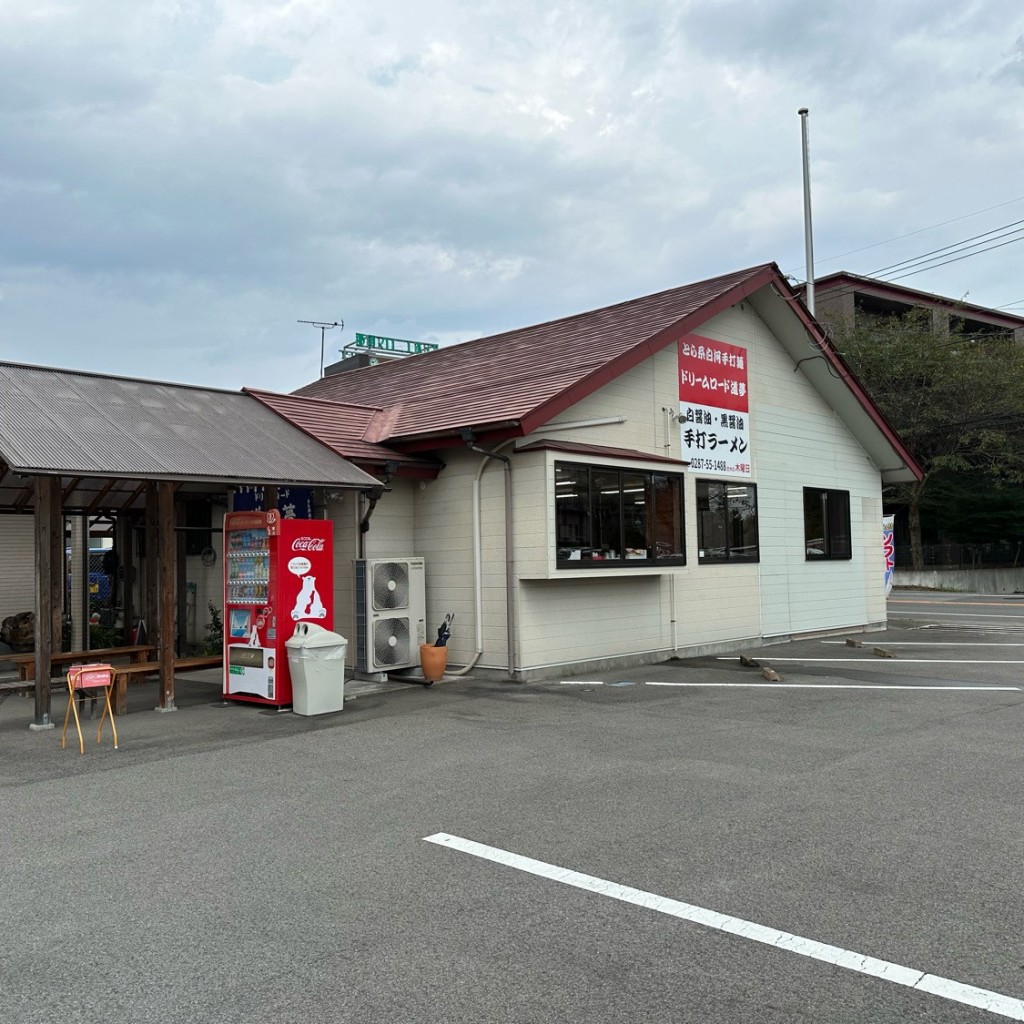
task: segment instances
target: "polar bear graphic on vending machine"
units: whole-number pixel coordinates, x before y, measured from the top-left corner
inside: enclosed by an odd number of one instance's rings
[[[316,588],[316,576],[303,576],[301,589],[297,597],[295,605],[290,616],[296,621],[302,618],[325,618],[327,613]]]

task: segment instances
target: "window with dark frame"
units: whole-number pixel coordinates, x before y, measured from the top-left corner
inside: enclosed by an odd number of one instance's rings
[[[807,560],[851,559],[852,555],[849,491],[812,488],[803,488],[803,497],[805,541],[805,556]]]
[[[571,463],[555,463],[556,564],[560,568],[639,567],[647,565],[684,565],[683,475]]]
[[[758,562],[759,558],[757,495],[756,485],[702,480],[696,482],[699,563]]]

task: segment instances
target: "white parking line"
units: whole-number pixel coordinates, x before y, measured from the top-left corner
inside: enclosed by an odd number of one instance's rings
[[[975,619],[983,618],[1000,620],[1008,625],[1013,625],[1014,616],[1003,614],[970,613],[930,611],[921,615],[922,618],[957,618],[962,619],[966,618]]]
[[[894,641],[882,640],[885,647],[994,647],[1024,647],[1024,643],[1012,642],[970,641],[947,642],[927,641]],[[820,643],[825,645],[848,646],[845,641],[835,640],[824,640]],[[870,645],[869,641],[862,641],[862,645],[866,648]]]
[[[604,681],[586,681],[564,680],[560,681],[560,685],[585,685],[587,686],[604,685]]]
[[[972,986],[741,919],[547,863],[445,833],[438,833],[424,838],[428,842],[452,849],[538,876],[777,948],[977,1008],[1017,1021],[1024,1021],[1024,1000]]]
[[[797,688],[820,689],[913,690],[926,690],[1020,692],[1021,688],[1012,686],[1001,687],[985,686],[950,686],[887,684],[818,684],[755,682],[743,683],[709,682],[682,682],[648,681],[643,685],[668,687],[721,688]]]
[[[779,662],[806,663],[867,664],[877,664],[875,657],[866,651],[862,657],[844,658],[779,657],[772,655],[759,655],[760,660],[772,664]],[[1018,665],[1024,664],[1024,660],[952,659],[901,658],[894,664],[995,664]],[[719,656],[716,660],[727,661],[737,661],[737,658]]]

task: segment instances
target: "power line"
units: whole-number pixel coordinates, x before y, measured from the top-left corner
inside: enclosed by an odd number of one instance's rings
[[[971,247],[971,243],[995,234],[996,239],[1006,237],[1006,235],[997,235],[996,232],[1006,232],[1010,233],[1021,230],[1019,226],[1024,224],[1024,218],[944,246],[918,256],[909,258],[873,271],[869,276],[873,276],[895,270],[903,269],[941,254],[949,254],[949,250],[959,251],[961,247]]]
[[[821,263],[833,262],[846,256],[856,254],[929,231],[1001,208],[1024,200],[1023,196],[986,208],[963,215],[926,227],[919,229],[856,249],[817,261]]]
[[[1018,236],[1007,241],[1001,242],[997,245],[993,245],[975,252],[966,253],[944,261],[919,268],[920,269],[910,271],[905,274],[887,279],[891,282],[898,281],[925,271],[933,269],[977,255],[997,249],[1017,242],[1024,241],[1024,234],[1019,234]]]

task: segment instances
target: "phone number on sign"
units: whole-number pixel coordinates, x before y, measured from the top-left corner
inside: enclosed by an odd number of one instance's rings
[[[726,460],[715,460],[707,458],[694,458],[690,460],[690,468],[694,470],[717,471],[721,472],[734,471],[737,467],[730,467]]]

